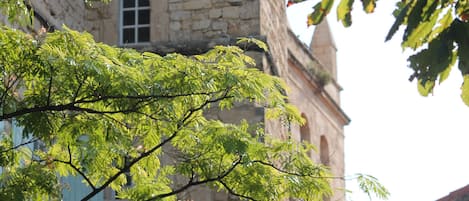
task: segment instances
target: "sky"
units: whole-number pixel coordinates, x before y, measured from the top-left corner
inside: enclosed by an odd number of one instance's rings
[[[460,98],[461,74],[455,67],[448,80],[436,87],[433,94],[428,97],[419,96],[416,83],[408,80],[412,72],[407,66],[406,60],[411,51],[404,52],[400,45],[403,32],[398,32],[391,41],[385,43],[384,39],[394,19],[392,13],[395,1],[379,1],[374,14],[367,15],[362,12],[360,1],[356,1],[352,16],[353,23],[351,28],[345,28],[336,20],[335,9],[328,18],[338,50],[338,81],[344,89],[341,94],[341,106],[352,120],[345,128],[345,152],[346,174],[363,173],[375,176],[391,192],[390,201],[433,201],[445,196],[450,192],[469,184],[469,121],[469,107],[465,105]],[[305,43],[309,45],[314,28],[306,28],[306,18],[316,0],[312,0],[286,8],[291,28]],[[348,200],[358,201],[370,199],[358,191],[354,181],[349,181],[346,188],[353,191]],[[372,201],[380,201],[375,197]]]

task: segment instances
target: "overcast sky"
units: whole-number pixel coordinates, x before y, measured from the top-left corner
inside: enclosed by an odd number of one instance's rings
[[[417,90],[416,83],[407,81],[412,71],[407,66],[406,60],[408,52],[404,53],[400,47],[401,33],[396,34],[392,41],[384,43],[384,39],[393,21],[392,13],[394,1],[380,1],[374,14],[366,15],[361,12],[360,1],[356,1],[352,16],[353,24],[351,28],[343,28],[336,19],[334,10],[328,18],[338,49],[338,81],[344,89],[341,94],[342,106],[344,110],[352,120],[351,124],[345,128],[345,139],[346,169],[347,174],[362,173],[370,174],[378,178],[391,192],[390,201],[432,201],[440,198],[457,189],[469,184],[469,121],[469,107],[465,106],[460,98],[460,88],[462,81],[459,71],[455,68],[448,80],[436,88],[434,94],[428,97],[421,97]],[[308,45],[314,28],[306,28],[306,17],[312,6],[318,0],[311,1],[290,7],[287,11],[292,29]],[[369,200],[363,194],[356,192],[348,197],[353,201]],[[347,182],[347,188],[356,191],[355,182]]]

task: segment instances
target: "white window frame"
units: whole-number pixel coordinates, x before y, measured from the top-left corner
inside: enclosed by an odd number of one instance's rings
[[[151,0],[149,0],[149,6],[140,6],[138,5],[139,1],[138,0],[134,0],[135,2],[135,7],[128,8],[124,8],[124,0],[120,0],[119,5],[119,44],[122,46],[134,45],[149,44],[151,40]],[[140,10],[149,10],[150,14],[149,24],[138,24],[138,15]],[[130,43],[127,43],[123,41],[124,29],[126,29],[127,28],[132,28],[134,31],[134,42]],[[141,28],[145,28],[148,27],[149,29],[149,41],[141,42],[139,42],[138,33],[138,29]],[[132,25],[124,25],[124,12],[127,11],[134,11],[134,17],[135,23]]]

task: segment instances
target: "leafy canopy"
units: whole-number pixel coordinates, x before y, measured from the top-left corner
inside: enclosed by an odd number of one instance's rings
[[[59,183],[59,176],[80,176],[91,191],[81,200],[88,200],[108,187],[118,192],[119,197],[132,200],[174,200],[176,195],[193,186],[202,185],[227,192],[242,199],[253,200],[280,200],[284,198],[297,198],[307,200],[321,200],[332,193],[330,180],[344,177],[333,177],[327,167],[313,162],[307,154],[312,145],[304,146],[290,140],[280,140],[272,138],[259,127],[243,121],[238,124],[229,124],[205,117],[204,111],[212,106],[221,110],[232,109],[235,104],[248,104],[258,107],[264,107],[268,118],[278,118],[287,123],[303,123],[295,107],[285,102],[285,84],[278,78],[263,73],[254,67],[255,62],[236,46],[218,46],[204,54],[187,57],[179,54],[160,56],[150,52],[138,52],[132,49],[118,48],[95,42],[90,34],[76,32],[65,27],[58,31],[33,35],[7,27],[0,27],[0,69],[2,73],[0,89],[0,120],[12,123],[23,128],[23,143],[14,142],[11,130],[4,130],[0,142],[0,200],[60,200],[63,184]],[[29,19],[30,12],[23,1],[3,1],[2,12],[13,20]],[[376,192],[386,198],[389,193],[371,177],[363,176],[365,192]],[[266,49],[265,44],[253,39],[244,39],[240,42],[253,42]],[[172,178],[176,175],[185,179],[177,184]],[[128,187],[126,174],[132,176],[132,185]],[[33,144],[38,148],[32,149]]]
[[[400,27],[404,28],[401,44],[403,48],[412,50],[415,53],[408,58],[409,66],[415,72],[410,76],[410,80],[417,79],[418,90],[424,97],[431,93],[437,82],[440,84],[445,81],[454,65],[457,65],[464,79],[461,96],[465,104],[469,106],[469,21],[469,3],[465,0],[446,0],[438,1],[416,0],[402,0],[396,2],[396,7],[393,13],[395,20],[385,38],[386,41],[390,40],[395,34]],[[313,11],[308,17],[308,25],[318,24],[331,10],[334,0],[321,0],[313,7]],[[352,17],[351,12],[354,5],[354,0],[340,0],[337,9],[337,18],[346,28],[352,24]],[[361,0],[363,10],[367,13],[373,13],[377,4],[377,0]],[[288,5],[305,1],[306,0],[290,0]]]

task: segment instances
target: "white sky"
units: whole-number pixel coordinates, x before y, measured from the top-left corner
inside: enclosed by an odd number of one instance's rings
[[[342,107],[352,120],[351,124],[345,128],[346,144],[346,174],[363,173],[370,174],[378,178],[391,192],[390,201],[436,200],[459,188],[469,184],[469,128],[469,107],[465,106],[460,98],[460,88],[462,81],[459,71],[455,68],[447,81],[436,88],[433,96],[420,97],[415,82],[410,83],[408,79],[412,71],[407,67],[406,56],[400,47],[401,33],[397,33],[391,42],[384,43],[384,39],[394,19],[391,14],[396,1],[379,1],[374,14],[366,15],[362,12],[360,1],[356,1],[352,15],[353,23],[351,28],[343,28],[336,18],[334,9],[328,19],[338,48],[339,82],[344,88],[341,95]],[[317,0],[307,2],[289,7],[287,11],[292,29],[308,45],[314,28],[306,29],[306,17],[312,6]],[[353,201],[369,200],[366,196],[358,192],[353,182],[347,182],[347,188],[355,192],[348,197]]]

